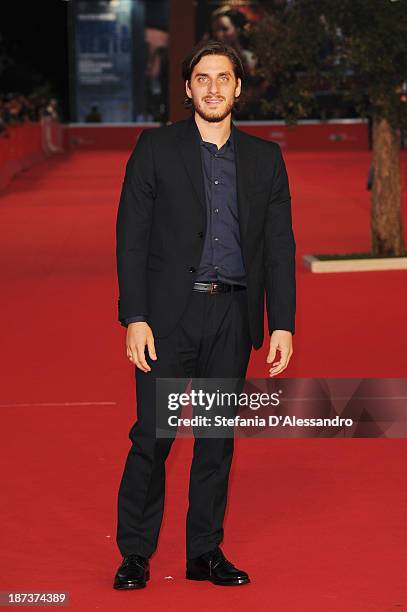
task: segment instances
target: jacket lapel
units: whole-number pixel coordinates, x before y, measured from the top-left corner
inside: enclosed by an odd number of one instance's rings
[[[247,232],[250,210],[251,200],[249,196],[249,178],[253,184],[256,176],[258,167],[257,162],[257,157],[256,152],[251,145],[251,139],[244,133],[235,126],[235,156],[236,164],[237,186],[239,219],[241,234],[241,238],[244,243]]]
[[[200,203],[206,216],[206,210],[204,186],[201,157],[199,132],[193,117],[185,122],[185,128],[181,139],[180,152],[190,180],[196,196]]]

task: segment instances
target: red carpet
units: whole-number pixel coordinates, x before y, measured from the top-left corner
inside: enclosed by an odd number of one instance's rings
[[[129,443],[127,435],[135,416],[134,373],[124,354],[125,331],[116,321],[116,298],[114,223],[126,152],[84,152],[55,158],[18,176],[0,196],[1,243],[2,355],[0,406],[2,410],[2,556],[0,590],[70,591],[70,610],[117,610],[119,605],[147,610],[206,610],[245,609],[287,611],[388,611],[406,607],[405,569],[407,560],[406,511],[407,443],[403,440],[237,440],[223,547],[228,556],[252,575],[252,585],[229,589],[184,580],[185,531],[188,473],[193,441],[178,440],[168,461],[167,507],[158,551],[152,560],[152,578],[146,591],[121,593],[110,587],[120,558],[115,542],[117,489]],[[312,275],[301,268],[302,253],[369,249],[369,193],[364,189],[370,154],[290,154],[285,155],[293,194],[293,215],[298,251],[298,313],[293,356],[286,377],[406,377],[407,329],[405,323],[407,288],[405,271]],[[267,345],[252,354],[248,377],[265,377]]]

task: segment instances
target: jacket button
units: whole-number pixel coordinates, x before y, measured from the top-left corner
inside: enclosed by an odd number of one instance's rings
[[[201,230],[199,233],[198,231],[198,237],[203,238],[204,234]]]
[[[189,268],[189,272],[192,273],[196,272],[196,268],[192,266]]]

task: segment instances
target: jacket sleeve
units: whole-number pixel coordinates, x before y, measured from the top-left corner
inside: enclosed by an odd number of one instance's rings
[[[146,322],[147,320],[145,315],[139,315],[129,318],[127,318],[121,321],[121,324],[125,327],[127,327],[130,323],[141,322]]]
[[[119,292],[118,305],[118,318],[123,326],[126,319],[134,317],[139,313],[148,313],[146,278],[146,272],[148,249],[151,230],[153,208],[155,196],[155,182],[153,157],[149,130],[144,130],[141,134],[135,147],[127,163],[118,208],[116,224],[116,255]]]
[[[265,224],[264,251],[266,302],[269,334],[277,329],[288,330],[295,334],[296,290],[296,279],[295,262],[296,246],[292,226],[291,199],[287,173],[280,146],[274,143],[274,171]]]

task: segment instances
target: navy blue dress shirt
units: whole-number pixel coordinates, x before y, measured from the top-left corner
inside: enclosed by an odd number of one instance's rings
[[[204,182],[207,222],[207,228],[201,260],[195,280],[199,282],[219,281],[225,283],[246,285],[246,277],[240,243],[238,203],[237,196],[236,169],[234,145],[234,126],[226,143],[219,150],[215,144],[200,140],[202,166]]]
[[[201,156],[205,195],[207,222],[207,227],[201,259],[195,278],[195,282],[208,282],[215,281],[232,284],[246,285],[246,276],[240,242],[238,206],[234,138],[234,132],[235,128],[232,123],[231,133],[226,143],[219,150],[216,144],[207,142],[200,137]],[[146,321],[147,315],[140,314],[124,320],[124,325],[134,322]]]

